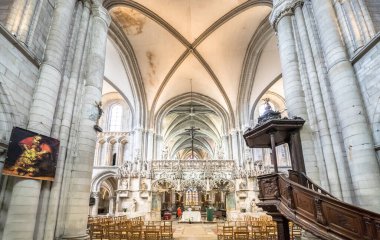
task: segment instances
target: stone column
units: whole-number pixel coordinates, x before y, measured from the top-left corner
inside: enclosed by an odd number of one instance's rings
[[[102,145],[101,155],[100,160],[100,164],[98,165],[103,166],[107,166],[108,160],[108,155],[107,155],[109,151],[109,147],[110,143],[109,143],[106,138],[105,141]]]
[[[87,214],[90,184],[93,165],[93,161],[96,139],[96,133],[94,129],[97,119],[99,115],[97,107],[95,103],[101,99],[101,92],[104,73],[105,54],[108,28],[111,19],[106,9],[96,4],[92,9],[92,19],[91,42],[88,56],[87,71],[87,75],[82,104],[81,118],[79,126],[78,139],[78,156],[73,164],[70,185],[67,195],[68,199],[66,207],[66,216],[64,224],[64,233],[61,239],[88,239],[86,231],[87,221]]]
[[[27,39],[32,22],[38,1],[39,0],[30,0],[25,7],[24,11],[22,14],[22,19],[20,25],[18,26],[18,30],[17,32],[18,38],[21,42],[25,43]]]
[[[17,37],[18,30],[21,20],[23,17],[24,10],[26,5],[26,0],[14,0],[11,6],[9,14],[7,19],[6,26],[7,30],[16,35]]]
[[[123,156],[122,163],[129,161],[131,161],[131,155],[130,157],[131,153],[130,155],[131,151],[130,149],[131,147],[131,143],[127,141],[124,146],[124,152]]]
[[[156,145],[155,149],[154,158],[155,160],[160,159],[162,159],[162,147],[163,147],[162,145],[163,139],[162,135],[160,135],[156,134]]]
[[[124,139],[118,141],[118,147],[117,154],[116,165],[119,166],[123,164],[124,153],[125,143],[126,145],[126,140]]]
[[[230,157],[229,151],[228,136],[227,137],[226,135],[222,137],[222,141],[223,151],[224,155],[223,153],[223,159],[229,159]]]
[[[91,216],[95,217],[96,216],[98,215],[99,199],[99,192],[94,192],[93,191],[92,196],[95,200],[95,203],[92,207],[91,212]]]
[[[153,160],[153,155],[154,147],[153,149],[154,143],[154,134],[153,129],[149,129],[147,132],[147,161],[150,162]]]
[[[121,203],[120,196],[117,190],[116,193],[117,194],[116,197],[115,213],[115,215],[119,215],[117,214],[119,213],[121,209],[120,210]]]
[[[320,37],[329,79],[340,124],[346,152],[348,157],[348,161],[353,182],[354,190],[360,206],[376,212],[380,211],[380,172],[380,168],[375,154],[373,140],[366,118],[366,111],[363,105],[362,97],[358,86],[353,67],[349,60],[343,43],[339,31],[333,6],[330,0],[320,0],[317,2],[312,0],[312,4]]]
[[[114,139],[110,139],[108,143],[106,159],[106,166],[112,166],[113,160],[113,152],[115,144],[117,143],[115,139],[113,138]]]
[[[62,76],[62,66],[66,44],[69,36],[70,26],[76,0],[57,0],[50,31],[46,46],[45,57],[40,69],[40,76],[34,92],[33,100],[30,109],[28,129],[49,136],[52,127],[57,99],[60,84]],[[3,239],[34,239],[34,234],[41,187],[41,181],[35,180],[29,180],[15,179],[7,217],[3,235]]]
[[[115,161],[115,165],[116,167],[118,163],[119,153],[120,155],[119,149],[120,151],[121,144],[118,139],[113,139],[113,143],[111,151],[111,157],[110,166],[113,166],[113,157],[115,153],[116,155]]]
[[[232,130],[230,134],[231,135],[232,143],[232,157],[238,167],[241,166],[240,158],[239,153],[239,146],[238,131],[236,130]]]
[[[347,21],[348,27],[349,27],[348,31],[349,30],[348,34],[352,36],[354,48],[353,50],[355,51],[359,49],[363,46],[364,42],[363,36],[364,34],[355,16],[355,14],[352,8],[350,1],[344,1],[340,0],[339,3],[337,1],[337,4],[342,4],[342,8],[344,13],[344,18],[342,19],[337,19],[343,21]]]
[[[350,203],[354,201],[352,182],[349,170],[347,159],[344,152],[343,141],[341,135],[341,131],[338,125],[337,112],[332,110],[335,109],[330,85],[328,81],[327,71],[324,64],[323,56],[321,50],[321,45],[317,29],[314,23],[314,16],[311,5],[311,2],[305,2],[303,9],[303,12],[310,43],[317,72],[323,100],[326,112],[330,135],[337,165],[342,191],[343,200]]]
[[[301,8],[301,3],[295,9],[295,17],[298,29],[299,35],[301,40],[300,42],[306,67],[306,70],[308,78],[307,79],[310,85],[311,95],[315,110],[320,139],[322,147],[322,153],[326,164],[328,180],[330,189],[332,194],[338,198],[342,199],[342,192],[341,185],[338,173],[337,166],[335,159],[334,151],[330,135],[326,112],[324,103],[319,83],[319,81],[311,48],[310,43],[308,36],[303,14]]]
[[[313,143],[312,132],[307,112],[307,108],[300,75],[296,44],[294,37],[292,23],[291,15],[293,15],[292,8],[303,1],[301,0],[293,0],[291,1],[284,1],[273,10],[271,15],[270,20],[277,31],[282,70],[284,85],[284,89],[286,104],[288,110],[289,116],[295,116],[302,117],[306,122],[301,132],[302,146],[305,161],[306,173],[310,178],[319,183],[319,171]]]
[[[115,197],[113,196],[112,195],[109,199],[109,215],[113,216],[114,214],[114,209]]]

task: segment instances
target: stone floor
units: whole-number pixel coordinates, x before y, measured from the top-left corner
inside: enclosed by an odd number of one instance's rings
[[[179,224],[176,222],[173,223],[174,235],[174,239],[177,240],[215,240],[217,239],[216,230],[216,224],[211,224],[193,223],[194,224],[183,223]]]

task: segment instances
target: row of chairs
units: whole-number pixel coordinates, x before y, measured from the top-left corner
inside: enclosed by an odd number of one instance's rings
[[[103,239],[112,240],[119,240],[123,239],[130,240],[152,240],[169,239],[173,239],[173,230],[171,221],[143,221],[142,218],[127,219],[126,217],[109,217],[103,218],[89,219],[89,231],[90,239],[103,240]]]
[[[263,220],[255,220],[251,219],[250,221],[240,221],[220,223],[217,224],[217,232],[218,240],[268,240],[277,239],[277,226],[275,222],[269,219]],[[289,224],[289,231],[291,239],[299,239],[301,236],[301,228],[291,222]]]

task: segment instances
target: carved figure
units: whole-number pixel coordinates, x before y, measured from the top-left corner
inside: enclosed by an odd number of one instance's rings
[[[147,189],[147,185],[144,180],[141,184],[141,189],[140,187],[141,191],[146,191]]]

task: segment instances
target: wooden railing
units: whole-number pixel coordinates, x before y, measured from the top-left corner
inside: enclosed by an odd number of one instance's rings
[[[335,197],[315,183],[303,173],[292,170],[288,170],[289,172],[289,179],[314,191],[330,197],[336,199],[336,197]]]
[[[281,215],[298,225],[304,229],[321,238],[326,239],[380,240],[380,214],[375,213],[343,202],[337,199],[317,185],[304,175],[297,172],[291,171],[288,178],[282,174],[270,174],[257,177],[260,191],[259,198],[262,202],[257,205],[261,207],[273,216]]]

